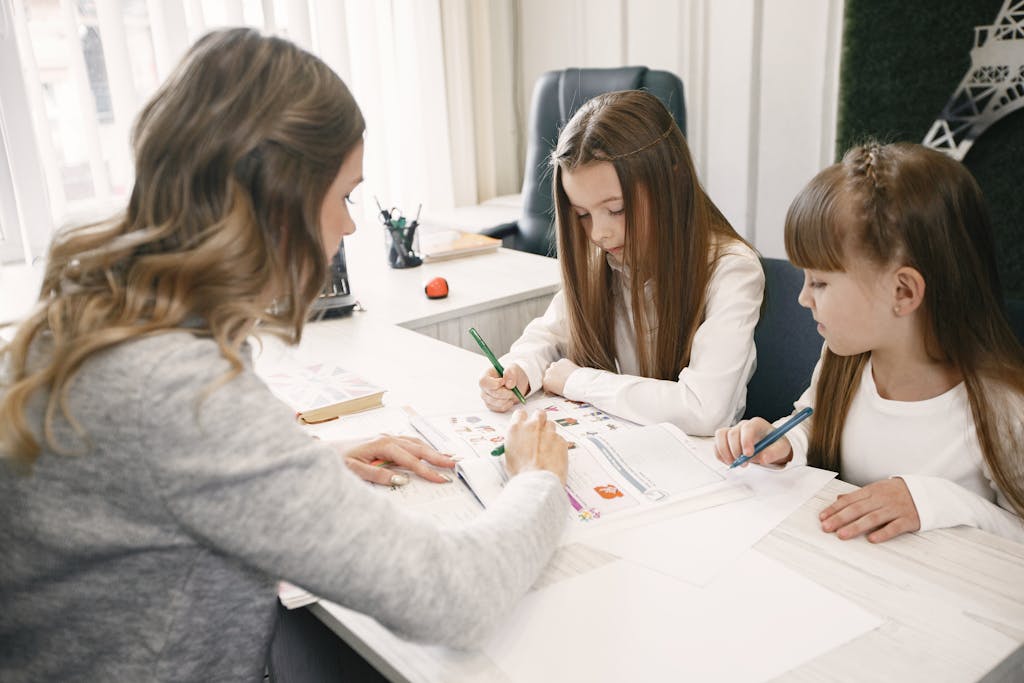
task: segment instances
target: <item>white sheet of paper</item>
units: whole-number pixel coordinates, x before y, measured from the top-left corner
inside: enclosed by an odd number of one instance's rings
[[[802,505],[834,477],[836,473],[809,467],[799,467],[786,470],[772,470],[752,465],[731,471],[728,476],[731,481],[745,483],[753,492],[752,496],[735,502],[649,523],[643,526],[586,539],[587,544],[655,570],[703,586],[721,573],[750,548]]]
[[[779,675],[881,625],[881,619],[758,552],[749,551],[740,562],[706,587],[697,587],[625,561],[612,562],[573,579],[562,581],[528,595],[484,646],[485,652],[513,682],[578,680],[591,682],[675,680],[712,681],[763,681]],[[536,623],[557,624],[557,628],[533,628]]]

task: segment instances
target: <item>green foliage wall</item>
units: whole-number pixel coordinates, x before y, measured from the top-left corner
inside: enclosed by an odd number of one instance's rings
[[[846,0],[841,70],[837,154],[869,136],[887,141],[921,141],[971,66],[970,51],[974,44],[974,27],[993,23],[1004,1],[1000,0]],[[963,161],[980,183],[990,206],[998,248],[999,270],[1007,296],[1024,299],[1024,110],[1018,110],[992,125],[973,145]]]

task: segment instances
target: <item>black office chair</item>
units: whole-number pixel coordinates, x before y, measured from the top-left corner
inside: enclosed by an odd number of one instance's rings
[[[745,419],[757,416],[773,421],[792,412],[794,402],[809,385],[814,367],[820,356],[823,340],[817,332],[816,325],[809,310],[799,305],[797,299],[804,282],[803,272],[784,259],[762,258],[766,278],[764,307],[754,335],[757,357],[757,368],[748,385]]]
[[[348,683],[387,683],[388,679],[303,606],[290,611],[278,602],[276,627],[268,652],[266,664],[268,683],[320,683],[324,681],[344,681]]]
[[[554,217],[549,159],[560,131],[582,103],[599,94],[622,90],[643,89],[658,97],[667,106],[685,136],[686,122],[683,83],[676,75],[665,71],[651,70],[645,67],[623,67],[602,69],[569,69],[544,73],[535,85],[532,97],[522,194],[523,214],[518,220],[480,231],[485,234],[503,239],[503,246],[549,256],[556,256],[556,250],[553,227]]]
[[[1024,300],[1018,299],[1008,299],[1006,302],[1006,309],[1008,320],[1012,329],[1023,346],[1024,344]]]

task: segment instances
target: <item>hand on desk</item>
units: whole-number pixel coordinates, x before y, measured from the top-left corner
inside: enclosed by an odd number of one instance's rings
[[[867,532],[867,541],[874,543],[884,542],[903,533],[919,530],[921,525],[917,509],[906,483],[902,478],[895,477],[869,484],[856,491],[838,496],[836,501],[819,514],[823,531],[834,532],[840,539],[847,540]]]
[[[413,437],[382,435],[354,446],[335,444],[340,454],[344,457],[349,468],[366,481],[387,486],[404,484],[408,482],[408,476],[379,465],[386,463],[412,472],[429,481],[437,483],[447,483],[452,480],[449,476],[436,471],[426,463],[448,469],[453,469],[456,463],[450,456],[440,453],[421,440]]]
[[[920,518],[906,483],[899,477],[872,483],[856,491],[838,496],[836,501],[820,513],[821,529],[826,532],[835,532],[840,539],[847,540],[866,533],[868,542],[876,543],[883,542],[903,533],[920,530]],[[741,421],[733,427],[716,430],[715,438],[715,456],[725,464],[730,464],[739,457],[753,452],[754,444],[773,429],[772,425],[762,418]],[[784,464],[792,458],[792,448],[788,438],[782,437],[749,461],[760,464]]]
[[[741,456],[753,453],[755,444],[762,438],[773,430],[773,425],[764,419],[758,417],[747,420],[743,420],[732,427],[718,429],[715,434],[715,454],[718,459],[728,465]],[[784,464],[792,460],[792,447],[787,437],[783,437],[764,449],[756,456],[739,467],[746,467],[750,463],[765,464]]]
[[[559,395],[564,395],[564,391],[565,385],[570,375],[580,367],[570,360],[563,358],[549,365],[544,374],[543,381],[543,388],[547,391]]]
[[[493,368],[488,368],[479,381],[479,385],[481,389],[481,397],[485,405],[491,410],[497,412],[507,412],[520,403],[512,391],[513,387],[517,387],[524,396],[529,392],[529,380],[525,372],[518,365],[512,364],[504,369],[504,374],[501,378]]]
[[[505,465],[511,475],[533,470],[547,470],[556,474],[564,485],[566,481],[568,464],[568,444],[555,430],[555,424],[547,420],[546,411],[536,411],[528,417],[523,409],[515,414],[505,442]]]

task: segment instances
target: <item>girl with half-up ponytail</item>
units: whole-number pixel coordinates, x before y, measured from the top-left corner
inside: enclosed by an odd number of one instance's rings
[[[936,151],[916,144],[880,144],[872,142],[849,149],[841,162],[822,171],[797,195],[786,217],[785,235],[788,257],[806,272],[800,303],[811,310],[826,341],[810,386],[795,407],[814,406],[814,415],[753,461],[763,463],[805,463],[838,471],[841,478],[864,488],[842,496],[821,514],[822,528],[845,539],[866,533],[869,541],[880,542],[905,532],[961,525],[974,526],[1021,541],[1024,535],[1024,353],[1007,320],[996,266],[993,236],[983,195],[965,166]],[[772,426],[757,418],[718,433],[716,443],[720,459],[730,463]]]
[[[411,637],[455,646],[472,642],[530,586],[553,552],[564,524],[567,446],[541,415],[513,424],[505,448],[511,477],[500,505],[483,513],[478,524],[443,530],[412,517],[354,477],[399,487],[409,476],[370,463],[379,457],[438,484],[451,479],[426,463],[450,469],[455,462],[416,439],[387,436],[346,446],[313,440],[253,372],[248,336],[264,330],[298,343],[312,303],[326,281],[328,263],[343,237],[356,229],[347,209],[348,196],[362,180],[364,120],[350,91],[324,63],[287,41],[242,28],[216,31],[200,39],[140,114],[134,129],[135,182],[127,208],[111,220],[62,232],[53,240],[37,305],[0,350],[0,609],[6,626],[0,651],[0,678],[7,680],[260,680],[273,628],[277,581],[284,578],[331,600],[359,609]],[[460,601],[438,600],[458,591]]]
[[[701,187],[685,138],[667,108],[651,93],[635,90],[602,94],[583,104],[562,130],[551,159],[562,287],[543,316],[531,322],[503,360],[504,378],[489,369],[479,380],[483,402],[494,411],[507,411],[516,404],[513,386],[524,394],[544,389],[641,423],[671,422],[690,435],[711,435],[716,428],[733,424],[744,413],[747,384],[755,368],[754,330],[760,315],[765,279],[757,254],[740,237]]]

